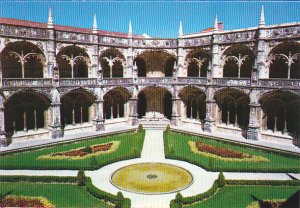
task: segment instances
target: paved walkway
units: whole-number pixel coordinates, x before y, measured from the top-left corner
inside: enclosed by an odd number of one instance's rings
[[[195,128],[195,127],[188,124],[177,126],[172,126],[171,129],[183,131],[197,134],[202,135],[212,136],[222,138],[226,138],[226,140],[248,144],[264,147],[276,149],[281,150],[288,151],[296,153],[300,153],[300,148],[296,146],[295,145],[277,141],[265,140],[262,139],[257,141],[252,140],[248,140],[241,136],[242,135],[230,134],[221,132],[217,132],[211,133],[200,130],[200,128]]]
[[[145,139],[141,156],[141,158],[117,162],[103,167],[94,171],[86,171],[86,175],[91,177],[93,184],[100,189],[113,194],[117,194],[120,190],[110,183],[110,179],[113,172],[127,165],[145,162],[158,162],[175,165],[183,168],[189,171],[192,175],[194,180],[192,185],[181,192],[183,196],[192,196],[207,191],[212,185],[214,181],[218,176],[219,172],[209,172],[195,165],[181,161],[165,159],[163,141],[163,130],[146,130]],[[176,193],[163,194],[157,195],[152,195],[138,194],[125,191],[122,190],[123,195],[131,199],[132,204],[132,208],[169,208],[170,200],[175,198]],[[266,180],[264,179],[273,180],[291,180],[288,174],[282,173],[230,173],[224,172],[225,179]],[[71,170],[0,170],[0,175],[35,175],[39,176],[44,175],[51,176],[49,175],[60,176],[73,176],[77,175],[77,171]],[[300,174],[293,174],[294,177],[300,178]]]

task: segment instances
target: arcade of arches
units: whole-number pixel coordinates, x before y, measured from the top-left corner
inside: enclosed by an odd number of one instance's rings
[[[172,94],[167,90],[161,87],[154,86],[141,89],[136,98],[137,106],[132,104],[132,95],[127,89],[120,87],[113,88],[104,94],[103,99],[103,108],[101,113],[104,119],[114,121],[114,119],[123,118],[125,122],[129,122],[133,112],[132,107],[136,106],[136,112],[139,119],[143,118],[147,112],[157,112],[168,119],[172,119],[174,106]],[[273,134],[298,138],[300,134],[300,96],[290,92],[277,90],[265,93],[258,99],[259,109],[257,116],[260,129],[262,134]],[[6,99],[4,106],[5,131],[14,133],[19,132],[26,132],[30,130],[48,129],[52,122],[53,124],[52,102],[49,97],[40,92],[29,90],[25,90],[16,93]],[[216,92],[213,97],[214,106],[211,113],[218,129],[223,127],[244,130],[248,129],[250,117],[250,96],[241,90],[233,88],[223,88]],[[94,94],[83,88],[78,88],[62,94],[60,101],[60,121],[63,130],[68,126],[75,126],[79,127],[86,122],[90,124],[96,116],[96,110],[97,98]],[[186,86],[181,89],[178,95],[179,102],[181,103],[179,113],[182,119],[192,119],[200,122],[205,123],[207,119],[207,97],[206,92],[196,87]]]

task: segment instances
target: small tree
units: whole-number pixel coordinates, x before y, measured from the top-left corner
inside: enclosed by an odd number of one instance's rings
[[[96,167],[98,164],[97,160],[95,156],[92,156],[90,161],[90,165],[93,167]]]
[[[83,170],[79,170],[77,176],[78,187],[79,186],[84,186],[85,184],[86,178],[85,174]]]
[[[93,151],[91,147],[90,146],[86,146],[82,151],[86,153],[92,153]]]
[[[142,125],[140,123],[138,127],[138,132],[140,133],[144,130]]]
[[[170,125],[168,123],[166,130],[166,132],[169,132],[170,130]]]
[[[182,194],[178,192],[175,197],[175,201],[177,205],[176,207],[181,208],[183,203],[183,198]]]
[[[119,191],[117,194],[117,197],[115,198],[117,198],[115,206],[115,208],[122,208],[123,200],[124,202],[124,197],[122,193],[122,192]]]
[[[220,173],[217,180],[219,187],[224,187],[226,183],[225,178],[222,171],[221,173],[220,171]]]

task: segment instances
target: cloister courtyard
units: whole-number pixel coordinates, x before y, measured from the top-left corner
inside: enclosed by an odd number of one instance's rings
[[[152,37],[146,33],[139,35],[135,33],[135,25],[129,20],[128,32],[112,32],[98,28],[97,15],[92,15],[91,28],[74,27],[56,24],[56,16],[49,7],[47,21],[43,23],[5,17],[0,17],[0,207],[43,207],[155,208],[217,208],[300,208],[300,22],[267,25],[265,19],[264,6],[260,8],[255,27],[226,30],[226,25],[215,16],[210,27],[199,32],[184,33],[184,25],[181,20],[175,38],[164,38]]]

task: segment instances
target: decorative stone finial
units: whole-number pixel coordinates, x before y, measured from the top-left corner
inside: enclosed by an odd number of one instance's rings
[[[53,24],[54,24],[53,20],[52,11],[51,7],[49,8],[48,17],[48,26],[46,27],[51,28],[53,28]]]
[[[94,14],[93,21],[93,26],[92,31],[93,33],[97,33],[98,27],[97,28],[97,23],[96,14]]]
[[[214,26],[213,30],[216,31],[219,29],[218,26],[218,18],[216,14],[214,22]]]
[[[129,22],[128,37],[132,37],[132,28],[131,19]]]
[[[183,30],[182,25],[182,21],[180,20],[179,30],[178,35],[179,36],[183,36]]]
[[[265,19],[264,10],[264,6],[262,5],[260,14],[259,23],[259,27],[264,27],[265,25]]]

